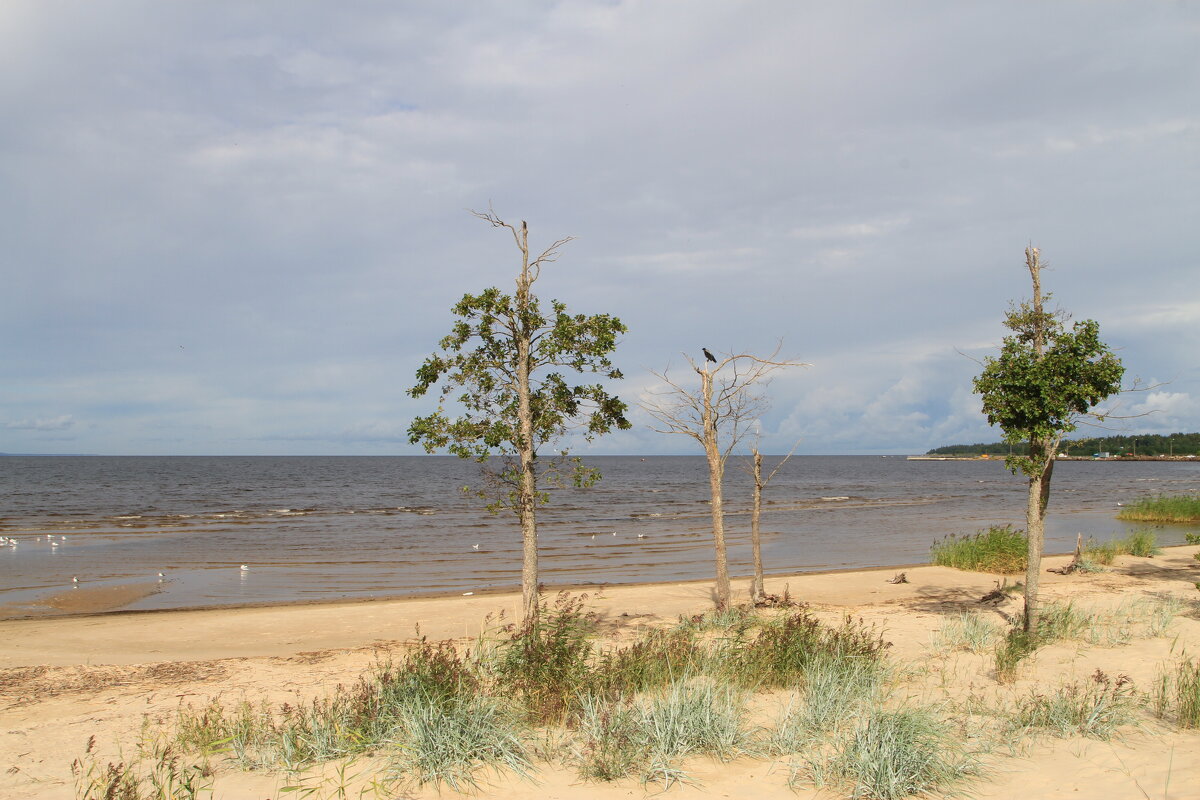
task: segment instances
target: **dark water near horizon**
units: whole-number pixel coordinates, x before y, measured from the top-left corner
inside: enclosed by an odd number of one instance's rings
[[[72,575],[87,587],[160,581],[162,590],[128,607],[139,610],[253,603],[278,603],[517,588],[520,578],[520,536],[512,513],[491,514],[459,487],[479,483],[479,465],[450,457],[0,457],[0,534],[18,541],[0,548],[0,614],[23,614],[37,599],[72,589]],[[1025,483],[996,461],[907,461],[901,456],[798,456],[789,461],[766,490],[762,523],[764,560],[770,574],[925,563],[931,542],[948,534],[968,534],[993,524],[1023,525]],[[713,572],[706,472],[703,457],[587,457],[605,478],[588,490],[556,490],[538,518],[542,577],[547,584],[628,583],[710,578]],[[1114,519],[1118,504],[1153,494],[1193,494],[1200,490],[1200,464],[1183,462],[1059,462],[1054,473],[1046,552],[1069,552],[1077,531],[1104,541],[1143,526]],[[727,533],[732,574],[750,574],[749,511],[751,480],[731,461],[726,477]],[[1169,526],[1158,529],[1160,544],[1177,544],[1198,527]]]

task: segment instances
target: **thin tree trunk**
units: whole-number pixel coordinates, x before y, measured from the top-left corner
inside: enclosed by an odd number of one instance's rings
[[[716,607],[725,609],[730,603],[730,587],[727,558],[727,552],[723,527],[723,465],[717,439],[717,423],[715,411],[712,404],[713,377],[706,368],[701,374],[704,399],[703,412],[704,443],[709,471],[712,520],[716,569]]]
[[[751,538],[754,568],[754,575],[751,588],[751,601],[755,604],[762,603],[765,599],[765,593],[760,533],[761,502],[763,486],[762,471],[762,457],[758,450],[752,448],[754,489],[751,522]]]
[[[536,515],[536,499],[537,485],[530,383],[531,361],[531,333],[528,328],[526,311],[529,303],[531,282],[526,224],[522,222],[519,244],[523,254],[522,271],[517,281],[518,328],[516,339],[517,347],[517,378],[520,473],[518,487],[518,512],[522,533],[523,558],[522,573],[522,622],[527,621],[537,614],[539,584]]]

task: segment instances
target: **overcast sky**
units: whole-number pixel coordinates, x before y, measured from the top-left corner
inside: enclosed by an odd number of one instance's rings
[[[418,452],[404,432],[430,405],[406,397],[417,367],[452,326],[451,306],[465,293],[512,285],[519,258],[511,237],[470,216],[472,207],[528,223],[535,248],[574,235],[536,287],[576,312],[616,314],[630,328],[613,358],[627,377],[612,388],[633,407],[634,430],[600,439],[584,453],[691,453],[685,440],[654,434],[636,404],[667,365],[682,378],[683,353],[782,350],[812,365],[776,379],[763,425],[763,451],[821,454],[913,453],[953,442],[996,441],[970,388],[980,358],[998,351],[1007,304],[1030,294],[1022,250],[1032,241],[1052,268],[1043,283],[1075,318],[1094,318],[1133,378],[1164,386],[1120,399],[1122,413],[1157,412],[1118,426],[1129,432],[1200,431],[1200,4],[1181,2],[586,2],[178,2],[3,0],[0,12],[0,452],[140,454],[401,454]]]

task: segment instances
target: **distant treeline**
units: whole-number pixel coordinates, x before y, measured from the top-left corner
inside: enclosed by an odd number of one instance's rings
[[[1098,437],[1064,440],[1058,452],[1071,456],[1089,457],[1099,453],[1107,453],[1111,456],[1121,456],[1200,455],[1200,432],[1194,433],[1175,433],[1168,435],[1142,434],[1138,435]],[[1004,443],[976,444],[966,445],[950,445],[929,450],[927,455],[965,456],[970,455],[1005,455],[1011,452],[1023,452],[1025,445],[1011,445]]]

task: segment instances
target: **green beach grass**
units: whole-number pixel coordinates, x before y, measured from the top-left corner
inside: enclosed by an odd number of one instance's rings
[[[938,566],[945,566],[965,570],[1003,574],[1018,574],[1026,569],[1028,540],[1024,531],[1007,526],[995,526],[968,536],[951,535],[934,543],[931,548],[931,563]]]
[[[1174,496],[1160,495],[1140,499],[1122,508],[1117,515],[1118,519],[1138,521],[1159,522],[1200,522],[1200,496]]]

